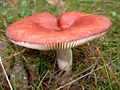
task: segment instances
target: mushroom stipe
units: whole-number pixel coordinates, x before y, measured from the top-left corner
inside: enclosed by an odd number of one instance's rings
[[[72,67],[72,52],[71,48],[75,47],[92,40],[99,37],[103,36],[107,31],[107,30],[111,25],[111,21],[105,17],[103,16],[101,16],[90,14],[79,12],[67,12],[59,16],[59,19],[58,19],[54,16],[48,13],[35,14],[33,15],[20,20],[14,23],[7,28],[6,34],[9,39],[14,43],[18,45],[34,49],[41,50],[56,50],[58,65],[61,70],[68,71],[68,72],[71,71]]]

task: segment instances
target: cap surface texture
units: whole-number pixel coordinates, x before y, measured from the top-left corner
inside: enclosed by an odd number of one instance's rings
[[[58,19],[54,16],[50,14],[46,13],[42,14],[35,14],[33,15],[20,20],[14,23],[7,28],[7,32],[6,33],[9,38],[13,43],[30,48],[42,50],[61,49],[65,49],[74,47],[91,40],[95,38],[99,37],[107,32],[107,30],[110,26],[111,24],[110,20],[105,17],[96,15],[79,12],[67,12],[58,17]]]

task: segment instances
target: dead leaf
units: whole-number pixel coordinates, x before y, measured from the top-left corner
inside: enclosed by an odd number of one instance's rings
[[[16,5],[21,1],[19,0],[9,0],[9,3],[12,5]]]

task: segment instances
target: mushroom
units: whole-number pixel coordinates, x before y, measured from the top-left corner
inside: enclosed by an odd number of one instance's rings
[[[40,50],[55,50],[56,52],[57,60],[59,68],[64,71],[71,71],[72,65],[72,52],[71,48],[78,46],[86,42],[90,41],[103,35],[107,32],[107,30],[110,26],[111,25],[111,21],[105,17],[103,16],[101,16],[90,14],[79,12],[67,12],[61,15],[60,15],[58,19],[54,16],[48,13],[36,14],[33,15],[20,20],[14,23],[7,28],[6,34],[7,36],[10,40],[11,41],[16,44],[19,45],[30,48]]]

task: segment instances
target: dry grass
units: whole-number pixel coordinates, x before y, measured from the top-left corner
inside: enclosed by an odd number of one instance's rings
[[[1,54],[0,54],[4,60],[3,60],[8,76],[12,75],[11,74],[10,70],[11,71],[14,65],[16,59],[17,60],[21,60],[23,63],[25,68],[23,68],[27,71],[29,82],[28,80],[29,87],[27,87],[31,90],[66,90],[71,90],[76,88],[72,86],[73,84],[78,86],[81,90],[119,90],[120,88],[120,37],[120,28],[119,30],[120,24],[120,1],[118,0],[95,0],[97,1],[89,0],[64,0],[65,6],[61,6],[60,4],[55,5],[51,5],[44,0],[3,0],[5,1],[0,1],[1,12],[0,19],[0,40],[4,43],[6,47],[2,50]],[[68,74],[59,70],[55,61],[56,60],[55,55],[55,51],[41,51],[33,50],[25,48],[12,44],[5,35],[6,29],[10,24],[24,17],[29,16],[34,13],[43,12],[48,12],[53,14],[57,16],[62,13],[69,11],[81,11],[94,14],[103,15],[109,18],[110,18],[113,23],[112,28],[111,26],[110,30],[104,38],[95,40],[88,43],[75,48],[73,48],[73,68],[72,72],[68,75]],[[0,90],[8,90],[9,87],[7,83],[3,82],[0,86]],[[7,64],[7,61],[10,61],[10,65]],[[16,90],[15,87],[14,85],[14,89]]]

